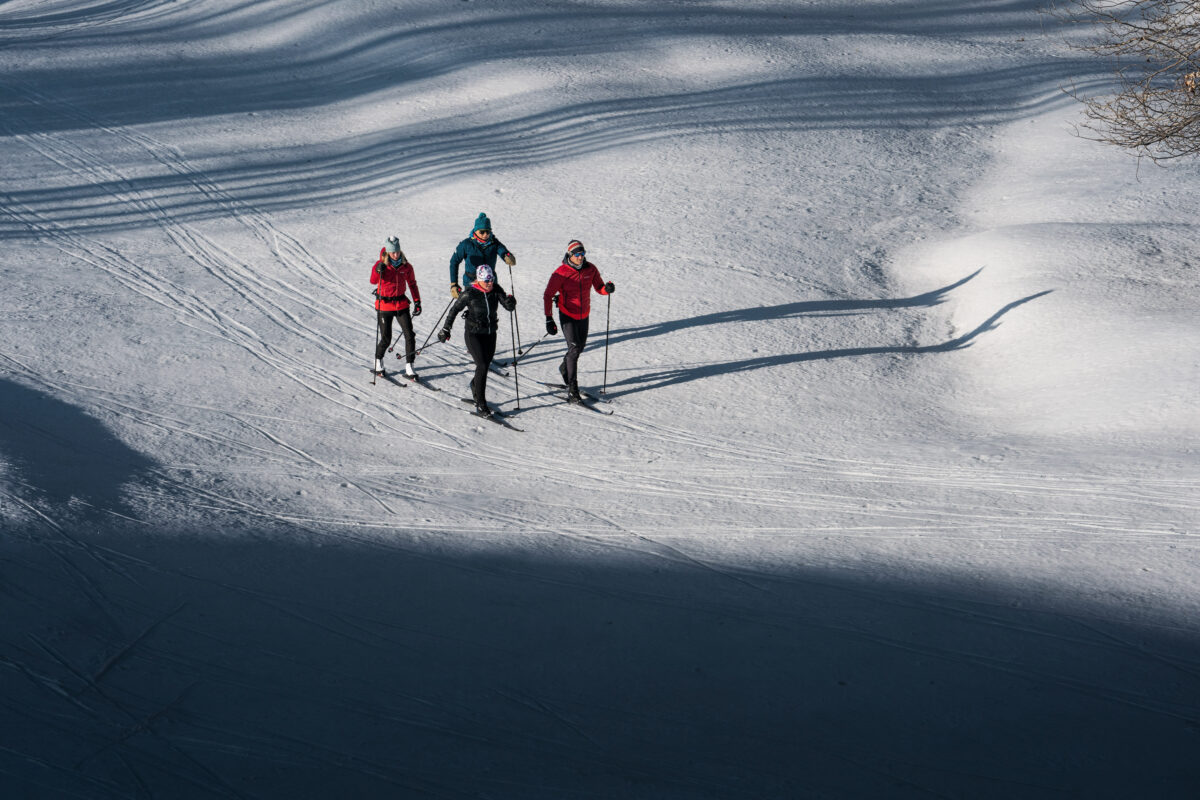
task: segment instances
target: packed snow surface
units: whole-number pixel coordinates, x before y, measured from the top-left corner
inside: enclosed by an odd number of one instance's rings
[[[340,0],[7,0],[0,4],[0,791],[6,797],[959,798],[1192,797],[1200,780],[1200,239],[1200,164],[1152,165],[1072,134],[1080,112],[1063,87],[1106,88],[1107,65],[1080,56],[1034,0]],[[520,301],[501,321],[499,359],[533,348],[487,395],[517,431],[470,416],[461,324],[447,345],[432,338],[449,298],[449,256],[482,211],[518,261],[498,278]],[[574,237],[617,291],[594,299],[580,381],[611,415],[565,405],[552,389],[565,343],[544,333],[542,289]],[[392,233],[415,266],[425,310],[415,321],[423,386],[370,378],[375,333],[369,268]]]

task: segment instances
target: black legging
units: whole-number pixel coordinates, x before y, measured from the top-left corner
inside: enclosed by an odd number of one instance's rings
[[[475,362],[475,371],[472,383],[473,399],[477,406],[486,406],[486,384],[489,368],[495,353],[497,338],[496,334],[483,334],[464,332],[464,340],[467,348]]]
[[[565,315],[560,311],[559,316],[561,329],[567,346],[566,354],[563,362],[565,374],[568,386],[575,386],[577,382],[577,363],[580,355],[585,348],[588,335],[589,323],[587,318],[577,320]]]
[[[398,311],[378,311],[379,338],[375,355],[376,359],[382,359],[392,339],[392,323],[393,317],[398,321],[403,334],[405,345],[406,361],[411,364],[415,358],[415,337],[409,308]]]

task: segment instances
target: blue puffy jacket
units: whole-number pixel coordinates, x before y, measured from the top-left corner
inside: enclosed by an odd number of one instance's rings
[[[502,258],[509,252],[508,248],[493,235],[486,243],[480,242],[473,233],[460,242],[450,260],[450,275],[452,284],[459,284],[459,265],[463,264],[463,279],[461,285],[468,285],[474,282],[478,266],[485,264],[495,269],[497,258]]]

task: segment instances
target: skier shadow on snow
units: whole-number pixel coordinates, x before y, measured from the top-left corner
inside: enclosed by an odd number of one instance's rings
[[[4,411],[0,421],[0,465],[9,475],[9,483],[18,487],[24,506],[65,508],[81,502],[87,510],[82,512],[85,517],[128,511],[122,495],[122,486],[152,468],[154,463],[119,440],[99,421],[76,407],[45,393],[9,380],[0,379],[0,406]]]
[[[717,312],[689,318],[673,320],[650,325],[622,328],[613,333],[610,343],[614,344],[629,340],[669,334],[680,330],[712,325],[731,323],[780,320],[808,316],[846,316],[869,313],[873,311],[907,308],[932,307],[945,302],[948,294],[978,276],[984,269],[980,269],[947,286],[909,298],[900,298],[864,300],[854,299],[836,300],[800,301],[772,306],[764,306]]]
[[[884,345],[834,349],[758,357],[690,367],[680,367],[639,374],[609,383],[608,394],[614,396],[655,389],[723,374],[744,372],[805,362],[887,354],[918,355],[949,352],[969,347],[979,335],[995,329],[1003,315],[1024,304],[1048,294],[1053,290],[1045,290],[1014,301],[1004,306],[973,330],[947,341],[931,345]],[[980,270],[949,286],[911,298],[874,300],[807,301],[771,307],[746,309],[669,322],[643,329],[633,329],[619,338],[639,338],[649,335],[657,335],[700,325],[818,315],[823,316],[862,313],[877,310],[934,306],[944,302],[947,294],[978,275]]]

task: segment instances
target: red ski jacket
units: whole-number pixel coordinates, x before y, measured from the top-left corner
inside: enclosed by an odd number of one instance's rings
[[[409,299],[405,294],[406,288],[411,291],[413,301],[420,301],[420,295],[413,267],[401,253],[401,263],[393,266],[387,259],[386,248],[381,248],[379,260],[373,265],[370,279],[372,284],[377,284],[375,308],[379,311],[400,311],[409,307]]]
[[[590,313],[590,289],[594,288],[600,295],[607,295],[600,273],[594,264],[585,260],[584,265],[578,270],[566,263],[561,264],[551,275],[544,293],[544,308],[546,316],[551,316],[553,298],[558,294],[560,313],[577,320],[586,319]]]

